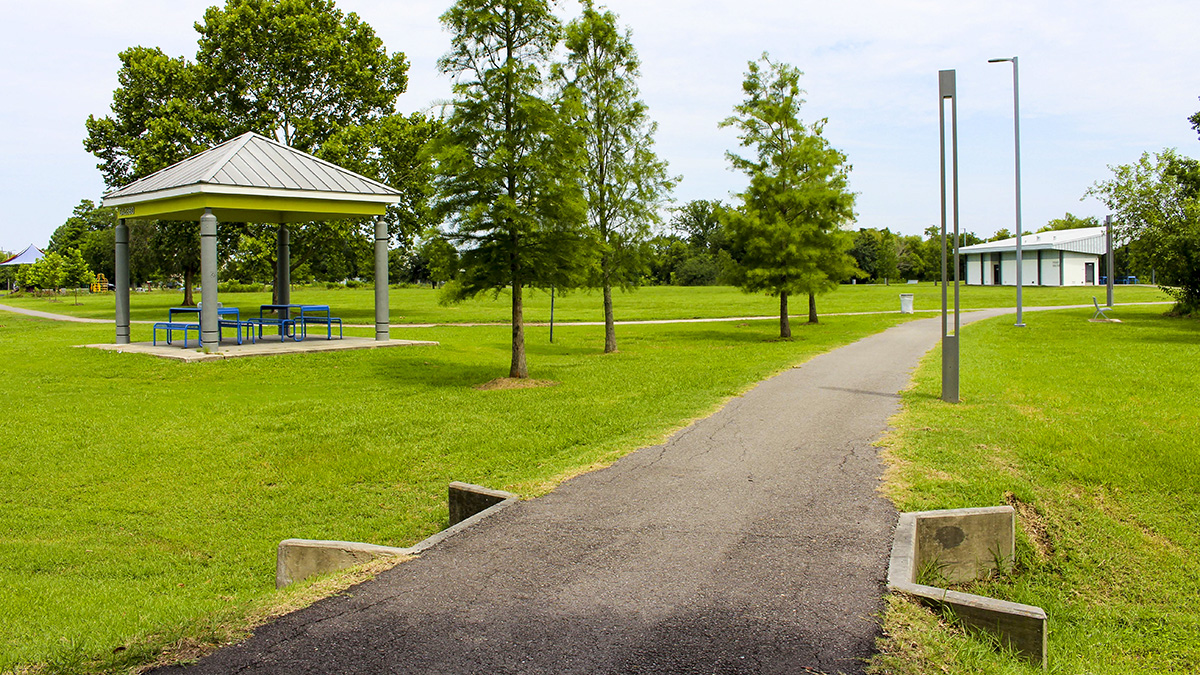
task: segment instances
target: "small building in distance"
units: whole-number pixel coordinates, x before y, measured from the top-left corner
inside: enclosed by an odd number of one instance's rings
[[[1102,261],[1107,252],[1105,227],[1093,227],[1028,234],[1022,237],[1023,286],[1064,286],[1097,285],[1103,272]],[[965,282],[969,285],[1016,285],[1016,238],[961,247],[960,252]]]

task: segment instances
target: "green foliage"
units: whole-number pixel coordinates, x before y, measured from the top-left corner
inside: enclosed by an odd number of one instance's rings
[[[396,97],[406,91],[408,63],[403,53],[389,55],[372,28],[352,12],[344,15],[331,0],[228,0],[223,8],[210,7],[195,28],[200,35],[196,61],[204,75],[204,89],[223,118],[225,135],[229,138],[245,131],[255,131],[306,152],[316,152],[332,134],[344,126],[367,124],[394,113]]]
[[[115,209],[97,207],[95,203],[87,199],[83,199],[73,210],[71,216],[51,235],[47,249],[48,252],[61,252],[71,249],[81,248],[92,233],[111,228],[115,222]]]
[[[89,268],[79,249],[74,248],[63,252],[63,283],[67,286],[73,288],[87,287],[94,281],[95,275]]]
[[[441,130],[441,122],[418,113],[409,115],[393,114],[361,124],[342,127],[323,143],[318,155],[323,159],[394,187],[401,193],[400,202],[388,206],[387,219],[392,242],[407,255],[419,233],[434,224],[432,214],[433,187],[431,158],[426,151],[427,144]],[[369,233],[373,239],[373,223]]]
[[[786,304],[788,294],[807,293],[810,297],[810,321],[816,321],[814,296],[831,290],[854,273],[854,260],[847,254],[852,237],[840,227],[853,218],[854,193],[848,190],[846,158],[821,135],[825,119],[806,127],[799,117],[803,91],[799,86],[800,70],[787,64],[773,63],[765,53],[759,62],[750,62],[743,86],[745,101],[735,107],[736,114],[720,124],[738,128],[741,145],[755,150],[751,158],[726,153],[733,167],[750,175],[750,186],[741,196],[741,208],[725,213],[725,225],[738,266],[738,285],[748,292],[764,291],[781,297],[781,335],[788,336]]]
[[[988,242],[1000,241],[1014,238],[1014,236],[1008,228],[1002,228],[997,230],[991,238],[987,239]]]
[[[1072,214],[1067,212],[1063,218],[1053,219],[1049,220],[1047,225],[1036,231],[1040,233],[1043,232],[1076,229],[1080,228],[1099,227],[1101,224],[1095,216],[1091,216],[1082,218],[1077,217]]]
[[[173,59],[157,48],[133,47],[120,52],[121,68],[118,73],[119,86],[113,93],[112,115],[99,118],[90,115],[86,121],[87,137],[84,141],[84,148],[102,161],[98,165],[108,186],[117,187],[155,172],[224,140],[222,131],[225,123],[222,115],[211,107],[210,95],[206,90],[206,76],[193,64],[181,57]]]
[[[511,287],[513,331],[511,377],[527,377],[521,298],[525,286],[569,288],[584,284],[593,260],[590,236],[583,230],[586,204],[580,192],[582,136],[554,100],[548,81],[551,57],[563,30],[546,0],[460,0],[440,18],[452,36],[451,49],[439,62],[439,67],[453,78],[453,107],[431,149],[437,162],[436,184],[442,197],[436,211],[452,226],[449,236],[460,250],[461,271],[454,286],[458,299]]]
[[[406,89],[408,64],[403,53],[388,54],[373,29],[353,13],[344,14],[330,0],[228,0],[223,7],[210,7],[195,28],[200,35],[196,62],[166,56],[159,48],[135,47],[121,53],[120,87],[113,94],[112,116],[88,118],[85,148],[97,156],[107,184],[115,187],[142,177],[246,131],[256,131],[304,151],[343,163],[354,161],[350,169],[401,187],[405,199],[391,210],[393,233],[404,247],[427,221],[429,193],[428,161],[420,157],[420,148],[432,133],[432,125],[421,116],[395,115],[395,98]],[[292,225],[295,270],[303,275],[331,279],[354,278],[366,264],[362,250],[372,228],[356,221]],[[274,227],[222,223],[219,250],[238,278],[265,282],[274,272]],[[188,290],[198,269],[198,247],[194,223],[163,223],[147,238],[151,270],[142,277],[183,275]],[[104,246],[83,245],[89,263],[111,275],[111,260],[102,260]],[[184,304],[191,304],[190,291],[185,291]],[[131,232],[131,256],[137,254]]]
[[[40,259],[29,265],[22,265],[17,274],[17,283],[24,288],[36,288],[51,291],[55,291],[63,287],[67,280],[67,258],[60,253],[48,252]]]
[[[582,15],[566,27],[567,62],[557,71],[564,84],[564,97],[576,117],[575,125],[582,133],[584,163],[582,185],[587,205],[587,221],[599,243],[598,277],[592,283],[603,288],[607,353],[617,351],[611,292],[613,286],[632,287],[644,277],[651,225],[659,221],[658,211],[677,179],[668,176],[666,162],[659,159],[652,148],[656,124],[649,119],[646,106],[638,97],[639,62],[629,31],[620,32],[613,12],[595,10],[592,0],[584,0]]]
[[[1200,162],[1177,154],[1174,150],[1168,149],[1153,155],[1145,152],[1136,163],[1111,167],[1113,178],[1095,183],[1086,194],[1097,197],[1115,214],[1114,233],[1119,240],[1127,242],[1133,268],[1145,276],[1147,270],[1154,270],[1163,289],[1177,300],[1177,313],[1188,314],[1200,310]]]

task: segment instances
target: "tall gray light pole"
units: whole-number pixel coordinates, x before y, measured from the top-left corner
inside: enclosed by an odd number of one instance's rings
[[[959,356],[960,308],[959,285],[960,278],[959,249],[960,240],[959,236],[957,122],[956,76],[954,70],[941,70],[939,74],[939,112],[940,134],[941,190],[942,302],[942,400],[949,403],[959,403]],[[947,288],[950,276],[947,255],[947,201],[946,124],[945,113],[946,99],[950,99],[951,113],[951,197],[953,228],[953,242],[954,313],[953,334],[949,334]]]
[[[989,59],[989,63],[1011,62],[1013,66],[1014,135],[1015,155],[1016,245],[1016,283],[1017,315],[1016,326],[1024,328],[1023,315],[1022,292],[1023,288],[1022,227],[1020,163],[1019,104],[1018,57],[1014,56],[1010,58]]]
[[[1112,308],[1114,300],[1114,274],[1115,270],[1113,242],[1112,235],[1112,216],[1109,215],[1105,217],[1107,258],[1106,264],[1107,268],[1107,307]]]

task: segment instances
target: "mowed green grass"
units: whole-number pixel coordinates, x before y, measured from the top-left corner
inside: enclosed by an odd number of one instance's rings
[[[620,353],[604,356],[602,327],[560,327],[551,346],[546,328],[531,328],[527,336],[531,376],[558,384],[534,389],[481,391],[473,387],[508,373],[509,330],[504,326],[395,330],[392,336],[439,340],[442,345],[253,358],[193,364],[74,347],[111,340],[111,326],[59,323],[0,312],[0,357],[5,377],[4,441],[0,454],[0,670],[50,662],[52,670],[119,668],[147,661],[165,644],[187,636],[202,642],[223,634],[213,626],[237,622],[274,594],[275,547],[284,538],[340,539],[401,546],[413,543],[446,526],[446,483],[459,480],[536,496],[560,479],[654,442],[774,372],[907,319],[898,315],[838,317],[816,326],[796,325],[794,341],[777,341],[774,321],[633,326],[620,328]],[[133,339],[150,340],[150,326],[134,325]]]
[[[615,316],[619,320],[639,320],[771,316],[778,316],[779,299],[761,294],[746,294],[733,287],[659,287],[642,288],[614,295]],[[437,291],[426,287],[389,290],[390,319],[394,323],[503,323],[511,320],[511,299],[508,292],[484,295],[457,305],[439,305]],[[913,293],[916,310],[941,309],[941,288],[924,282],[916,285],[846,285],[818,298],[818,314],[833,313],[899,311],[899,293]],[[371,289],[327,289],[323,287],[297,287],[292,294],[292,302],[329,305],[336,316],[341,316],[347,323],[374,325],[374,295]],[[81,295],[76,306],[74,296],[61,296],[52,300],[31,297],[0,298],[0,304],[89,318],[112,319],[114,315],[114,294]],[[577,291],[555,296],[555,322],[603,321],[602,299],[598,292]],[[1104,287],[1024,288],[1023,301],[1026,307],[1091,304],[1093,295],[1105,301]],[[183,301],[179,290],[131,294],[131,319],[146,321],[165,321],[168,309]],[[1015,307],[1015,288],[961,286],[962,308]],[[228,293],[219,295],[223,305],[241,308],[245,316],[257,316],[260,305],[271,302],[270,293]],[[1117,286],[1114,292],[1115,303],[1166,301],[1170,299],[1155,286]],[[544,291],[526,290],[525,321],[548,322],[550,318],[550,295]],[[807,317],[807,297],[791,298],[789,310],[794,315]]]
[[[992,505],[1015,501],[1021,514],[1015,575],[974,586],[973,592],[1042,607],[1049,613],[1049,672],[1079,674],[1200,673],[1200,403],[1200,321],[1163,318],[1161,308],[1127,307],[1109,313],[1125,323],[1088,323],[1089,312],[1066,311],[1029,313],[1026,329],[1014,329],[1011,316],[964,327],[962,341],[962,404],[951,406],[940,402],[939,354],[930,354],[916,375],[916,387],[906,394],[896,433],[889,443],[893,466],[887,489],[901,511]],[[892,600],[885,624],[890,635],[875,665],[881,673],[1040,673],[992,650],[986,643],[941,630],[927,610]]]

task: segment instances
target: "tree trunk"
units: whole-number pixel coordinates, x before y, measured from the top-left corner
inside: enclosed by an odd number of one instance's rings
[[[613,313],[612,296],[612,289],[610,283],[605,283],[603,287],[603,297],[605,321],[605,344],[604,353],[613,353],[617,351],[617,346],[615,334],[615,326]]]
[[[790,321],[788,313],[788,292],[780,292],[780,338],[791,338],[792,336],[790,325]]]
[[[809,292],[808,297],[809,313],[808,324],[818,324],[818,318],[815,298],[815,294]]]
[[[523,318],[523,301],[521,284],[513,282],[512,291],[512,357],[509,378],[528,378],[528,373],[526,360]]]
[[[182,306],[187,307],[193,307],[195,304],[193,297],[194,270],[190,268],[184,268],[184,294]]]

